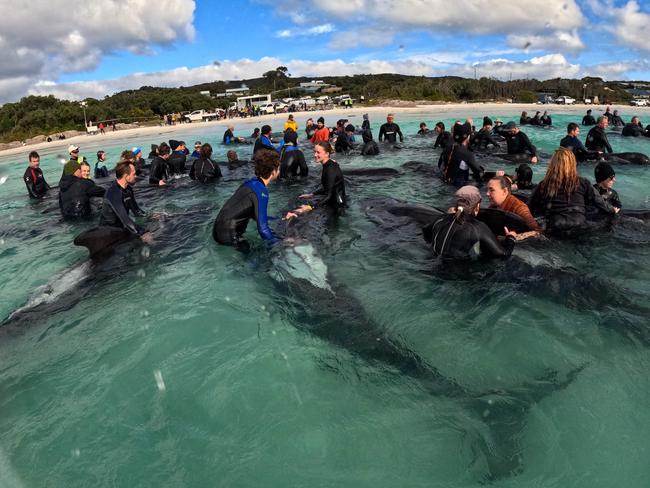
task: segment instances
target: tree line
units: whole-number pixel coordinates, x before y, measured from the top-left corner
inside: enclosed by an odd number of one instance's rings
[[[370,104],[380,104],[386,100],[437,101],[493,101],[536,102],[540,93],[547,93],[552,96],[567,95],[577,99],[598,97],[601,103],[627,103],[632,98],[626,90],[630,85],[618,82],[606,82],[599,78],[536,80],[521,80],[503,81],[490,78],[470,79],[455,77],[434,77],[381,74],[374,75],[336,76],[320,78],[325,83],[337,86],[357,100],[363,99]],[[189,87],[171,88],[143,87],[139,89],[120,92],[100,100],[91,98],[85,99],[87,120],[96,122],[107,121],[129,122],[155,120],[166,114],[202,109],[226,108],[235,98],[215,98],[199,93],[208,90],[213,95],[244,83],[250,88],[251,94],[276,92],[279,98],[287,95],[284,90],[291,89],[292,96],[299,95],[299,82],[311,81],[311,77],[292,78],[286,67],[281,66],[255,79],[240,81],[206,83]],[[57,133],[67,130],[84,130],[84,115],[79,101],[60,100],[52,96],[27,96],[18,102],[4,104],[0,109],[0,141],[5,142],[26,139],[37,135]]]

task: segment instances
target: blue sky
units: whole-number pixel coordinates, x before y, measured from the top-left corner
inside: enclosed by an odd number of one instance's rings
[[[6,17],[0,39],[0,46],[10,55],[0,70],[0,102],[15,100],[27,94],[50,94],[75,100],[89,96],[100,98],[116,91],[147,85],[164,86],[188,85],[221,79],[251,78],[284,63],[294,75],[316,77],[328,75],[391,72],[433,76],[448,75],[492,77],[502,79],[601,76],[607,79],[650,79],[648,31],[650,24],[650,6],[631,0],[523,0],[507,4],[490,0],[348,0],[341,2],[305,2],[301,0],[129,0],[108,0],[87,4],[64,0],[27,0],[23,9],[11,8],[12,0],[0,0]],[[37,29],[24,29],[24,25],[36,25]],[[66,14],[75,11],[75,22]]]

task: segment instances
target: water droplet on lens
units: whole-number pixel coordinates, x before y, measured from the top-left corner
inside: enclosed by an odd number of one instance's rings
[[[144,246],[141,251],[141,254],[144,259],[149,258],[150,254],[150,249],[148,246]]]
[[[145,310],[141,312],[141,316],[143,317],[147,317],[149,316],[149,312],[146,310]]]
[[[282,352],[281,354],[284,360],[287,361],[288,359],[288,357],[286,353]]]
[[[4,184],[8,179],[8,176],[0,176],[0,185]]]
[[[266,310],[266,306],[265,305],[261,305],[261,310]]]
[[[5,244],[5,240],[4,239],[0,239],[0,245],[4,245]]]
[[[225,299],[226,302],[230,302],[231,300],[232,299],[228,296],[226,296]]]
[[[160,370],[155,370],[154,373],[155,380],[157,385],[158,389],[162,392],[166,390],[166,386]]]
[[[14,215],[10,215],[9,219],[10,217],[10,220],[14,220]]]
[[[80,449],[76,448],[71,451],[72,456],[77,458],[80,457]]]
[[[486,417],[490,415],[490,411],[486,409],[483,413],[483,417]]]
[[[142,269],[142,268],[138,270],[137,275],[138,277],[142,278],[146,277],[146,273],[144,269]]]
[[[62,155],[57,155],[56,158],[60,164],[64,165],[70,160]]]

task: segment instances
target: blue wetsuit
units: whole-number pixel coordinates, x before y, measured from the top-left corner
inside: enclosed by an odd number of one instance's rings
[[[273,144],[269,138],[265,135],[261,135],[255,142],[254,148],[253,155],[259,150],[264,149],[278,151],[278,150]]]
[[[267,213],[269,197],[268,189],[260,179],[256,177],[245,181],[230,199],[224,205],[220,211],[213,225],[213,237],[217,243],[228,245],[232,245],[242,250],[247,250],[250,246],[243,236],[250,219],[256,220],[259,234],[266,241],[272,243],[279,240],[273,233],[268,224],[269,220],[275,219],[275,217],[269,217]]]

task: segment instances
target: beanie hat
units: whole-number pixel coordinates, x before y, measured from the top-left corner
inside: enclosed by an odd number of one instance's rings
[[[493,123],[492,119],[488,116],[484,116],[483,119],[483,125],[484,127],[488,125],[492,126],[493,124]]]
[[[600,183],[616,175],[611,165],[605,162],[600,162],[595,168],[595,178],[597,183]]]
[[[169,140],[169,145],[173,151],[175,151],[179,145],[179,141],[175,140]]]
[[[325,124],[325,121],[323,117],[322,116],[318,118],[317,121],[318,123],[322,123]]]

